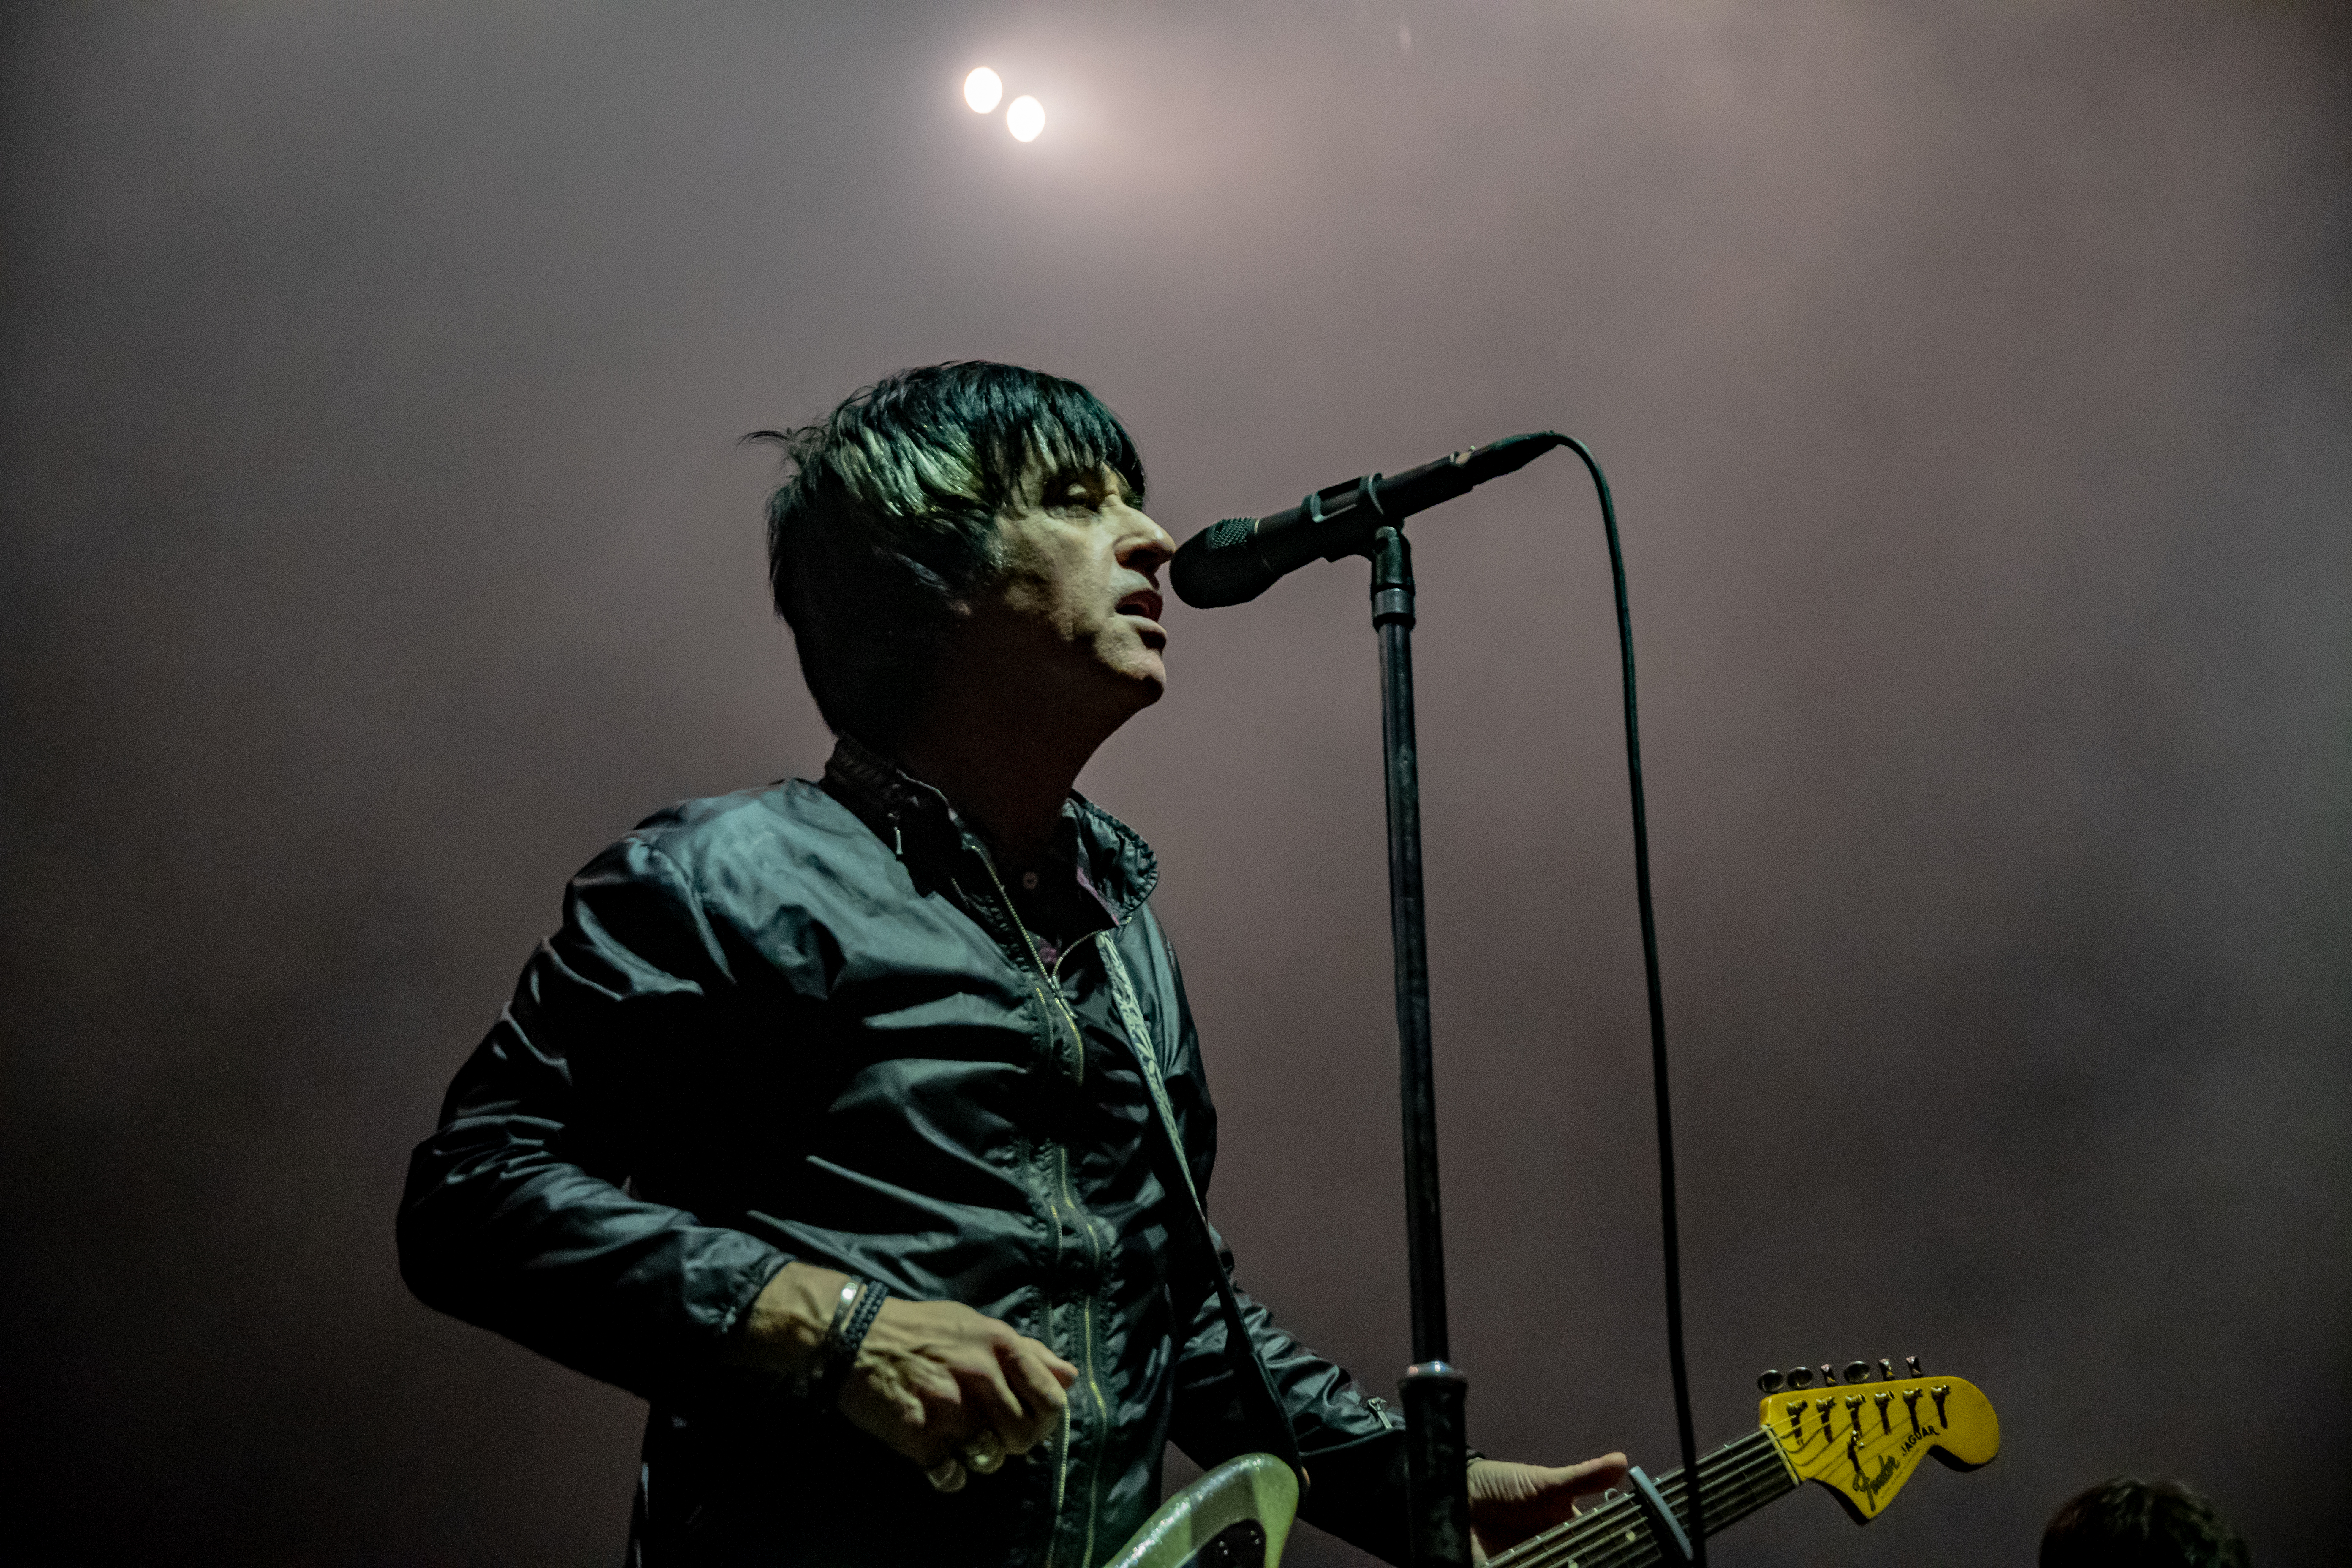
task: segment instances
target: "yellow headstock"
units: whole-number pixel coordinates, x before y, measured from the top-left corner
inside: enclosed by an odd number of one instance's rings
[[[1838,1496],[1859,1523],[1882,1511],[1927,1454],[1953,1468],[1970,1469],[1990,1462],[1999,1452],[1999,1421],[1987,1398],[1972,1384],[1957,1377],[1926,1376],[1877,1382],[1850,1383],[1775,1392],[1760,1402],[1760,1423],[1775,1436],[1791,1468],[1800,1478],[1818,1481]]]

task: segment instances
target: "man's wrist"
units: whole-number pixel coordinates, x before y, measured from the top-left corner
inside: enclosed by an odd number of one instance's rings
[[[744,1335],[746,1358],[797,1379],[810,1370],[837,1310],[843,1289],[851,1278],[837,1270],[797,1261],[787,1263],[768,1283],[747,1313]]]
[[[797,1381],[799,1394],[824,1407],[831,1407],[839,1396],[841,1384],[856,1361],[858,1351],[890,1292],[880,1281],[849,1276],[840,1289],[836,1309],[818,1347]]]

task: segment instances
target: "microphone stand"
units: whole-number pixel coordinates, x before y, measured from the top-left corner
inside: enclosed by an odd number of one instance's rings
[[[1547,430],[1463,451],[1388,479],[1378,474],[1308,494],[1297,509],[1258,519],[1224,519],[1178,550],[1171,575],[1181,596],[1202,607],[1244,603],[1312,558],[1370,557],[1372,618],[1381,649],[1388,839],[1398,1028],[1413,1359],[1400,1385],[1406,1417],[1412,1563],[1415,1568],[1467,1568],[1471,1555],[1466,1476],[1466,1377],[1450,1363],[1438,1173],[1411,637],[1416,616],[1410,546],[1401,531],[1403,518],[1521,467],[1554,447],[1567,446],[1581,458],[1597,489],[1610,555],[1620,638],[1637,889],[1647,991],[1658,1132],[1669,1354],[1690,1521],[1687,1545],[1677,1537],[1677,1557],[1706,1568],[1706,1532],[1684,1355],[1678,1230],[1664,1035],[1638,736],[1631,618],[1612,499],[1599,463],[1581,441]]]
[[[1372,618],[1381,651],[1388,839],[1406,1195],[1412,1361],[1400,1384],[1407,1424],[1408,1499],[1412,1523],[1411,1563],[1417,1568],[1467,1568],[1471,1559],[1466,1476],[1466,1377],[1450,1363],[1438,1171],[1411,635],[1416,620],[1410,545],[1397,524],[1387,521],[1375,531],[1370,552]],[[1376,519],[1382,515],[1370,479],[1360,485],[1360,500]]]

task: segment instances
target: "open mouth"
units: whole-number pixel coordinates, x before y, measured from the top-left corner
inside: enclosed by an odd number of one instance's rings
[[[1155,591],[1145,588],[1120,598],[1116,606],[1118,613],[1141,620],[1147,624],[1138,629],[1146,646],[1157,650],[1166,643],[1166,634],[1159,620],[1164,607],[1162,596]]]

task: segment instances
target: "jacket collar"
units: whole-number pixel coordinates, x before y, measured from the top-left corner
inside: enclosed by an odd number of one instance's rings
[[[841,734],[824,770],[822,784],[903,858],[910,852],[930,855],[989,854],[986,837],[962,817],[944,794],[847,734]],[[1154,891],[1158,878],[1156,857],[1141,836],[1074,790],[1066,802],[1049,853],[1070,865],[1081,885],[1101,901],[1115,921],[1122,924]]]

